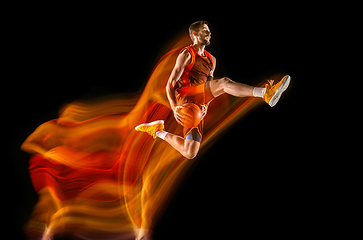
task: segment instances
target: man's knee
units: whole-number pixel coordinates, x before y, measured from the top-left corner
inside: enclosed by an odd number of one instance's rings
[[[228,86],[232,81],[232,80],[227,77],[223,77],[222,79],[221,86],[222,84],[223,88],[227,88]]]
[[[185,140],[188,141],[186,145],[185,150],[183,154],[183,156],[187,158],[188,159],[194,159],[197,155],[199,151],[200,143],[196,141],[192,140]]]
[[[199,151],[193,150],[188,150],[190,151],[186,151],[186,154],[185,152],[184,157],[186,157],[186,158],[191,160],[192,159],[193,159],[197,156],[198,152]]]
[[[216,86],[218,86],[218,88],[224,88],[226,84],[227,84],[231,81],[228,77],[224,77],[219,79],[214,80]]]
[[[213,80],[213,84],[211,81],[211,91],[214,97],[217,97],[222,94],[225,93],[225,89],[227,88],[231,81],[232,80],[227,77],[224,77],[219,79]]]

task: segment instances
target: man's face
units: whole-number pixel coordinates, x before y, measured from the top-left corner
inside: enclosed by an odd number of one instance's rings
[[[202,44],[206,46],[210,44],[211,34],[211,32],[208,26],[209,25],[203,24],[205,25],[201,28],[200,29],[198,33],[197,32],[197,37],[198,41],[202,43]]]

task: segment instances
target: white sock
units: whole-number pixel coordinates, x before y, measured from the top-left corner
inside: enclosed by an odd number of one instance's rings
[[[265,93],[266,89],[267,88],[263,88],[255,87],[253,90],[253,96],[256,97],[260,97],[262,98]]]
[[[155,134],[155,135],[163,140],[164,140],[166,135],[167,135],[168,132],[164,131],[157,131]]]

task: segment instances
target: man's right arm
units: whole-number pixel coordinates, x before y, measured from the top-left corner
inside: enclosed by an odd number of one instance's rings
[[[176,111],[176,107],[177,109],[175,94],[174,87],[177,81],[180,79],[185,68],[190,62],[191,58],[191,55],[188,50],[184,50],[178,57],[176,61],[176,63],[172,71],[167,84],[166,87],[166,91],[167,95],[170,105],[171,109],[173,110],[175,115],[177,114]],[[177,121],[179,122],[180,121],[179,117],[175,116]]]

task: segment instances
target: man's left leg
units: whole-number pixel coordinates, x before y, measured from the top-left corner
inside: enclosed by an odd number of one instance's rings
[[[253,96],[253,91],[254,87],[232,81],[232,80],[226,77],[223,78],[210,81],[210,89],[214,97],[217,97],[222,94],[225,93],[238,97],[248,97]]]

